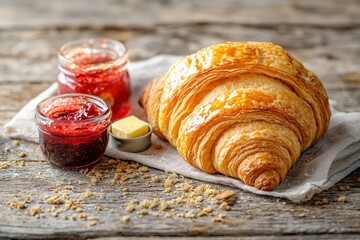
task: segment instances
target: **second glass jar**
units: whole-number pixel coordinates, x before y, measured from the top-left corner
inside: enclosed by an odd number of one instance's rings
[[[128,71],[128,55],[126,47],[121,43],[117,41],[109,39],[83,39],[66,43],[59,49],[58,56],[58,64],[59,68],[58,81],[58,89],[59,94],[70,93],[81,93],[99,96],[110,105],[113,113],[112,120],[115,120],[127,116],[131,113],[130,94],[130,79]]]

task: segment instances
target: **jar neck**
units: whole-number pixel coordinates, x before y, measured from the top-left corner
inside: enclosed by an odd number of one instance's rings
[[[91,134],[102,131],[110,126],[111,118],[111,108],[101,99],[94,96],[83,94],[64,94],[46,99],[39,103],[36,109],[35,116],[35,121],[38,127],[41,131],[60,136],[81,136]],[[90,115],[90,113],[85,113],[86,109],[80,109],[85,105],[91,103],[90,107],[96,108],[96,115]],[[75,111],[83,111],[78,114],[88,114],[84,117],[80,115],[74,116]],[[66,116],[64,115],[69,113],[73,115]],[[89,116],[89,118],[85,117]]]
[[[58,62],[59,70],[66,75],[71,76],[75,76],[79,74],[96,74],[111,71],[122,71],[127,69],[128,63],[128,53],[125,45],[117,41],[109,39],[84,39],[66,43],[58,50]]]

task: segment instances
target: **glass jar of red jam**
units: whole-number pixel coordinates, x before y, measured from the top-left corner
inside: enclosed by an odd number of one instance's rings
[[[111,108],[100,98],[95,96],[83,94],[62,94],[46,99],[39,103],[36,109],[35,118],[39,132],[39,141],[41,149],[47,160],[51,163],[57,166],[67,168],[79,168],[88,166],[96,162],[101,159],[106,149],[108,141],[108,128],[111,122]]]
[[[59,69],[58,80],[58,94],[73,93],[81,93],[99,96],[111,106],[113,115],[112,120],[127,116],[131,113],[130,96],[130,80],[127,67],[129,63],[127,49],[123,44],[117,41],[109,39],[86,39],[82,40],[78,40],[66,43],[59,49],[58,56],[58,65]]]

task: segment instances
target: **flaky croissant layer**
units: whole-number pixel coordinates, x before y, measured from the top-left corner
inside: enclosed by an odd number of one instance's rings
[[[319,79],[311,72],[279,46],[269,42],[229,42],[203,49],[182,59],[172,66],[167,73],[153,80],[143,91],[140,102],[155,133],[160,137],[169,141],[184,159],[193,166],[209,173],[219,173],[240,179],[248,185],[267,191],[274,189],[284,178],[302,152],[324,136],[331,116],[327,95]]]

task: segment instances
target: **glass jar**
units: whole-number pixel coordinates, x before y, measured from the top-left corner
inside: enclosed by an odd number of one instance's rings
[[[127,116],[131,113],[130,94],[130,80],[127,67],[129,63],[127,49],[123,44],[117,41],[109,39],[83,39],[69,42],[60,47],[58,54],[58,65],[59,69],[58,80],[58,94],[73,93],[81,93],[99,96],[111,106],[113,115],[112,120],[115,120]]]
[[[46,99],[39,103],[36,109],[35,118],[39,132],[39,141],[41,149],[44,155],[49,162],[57,166],[67,168],[79,168],[88,166],[95,163],[101,159],[106,149],[108,141],[108,128],[111,122],[111,109],[103,100],[98,97],[84,94],[62,94]]]

